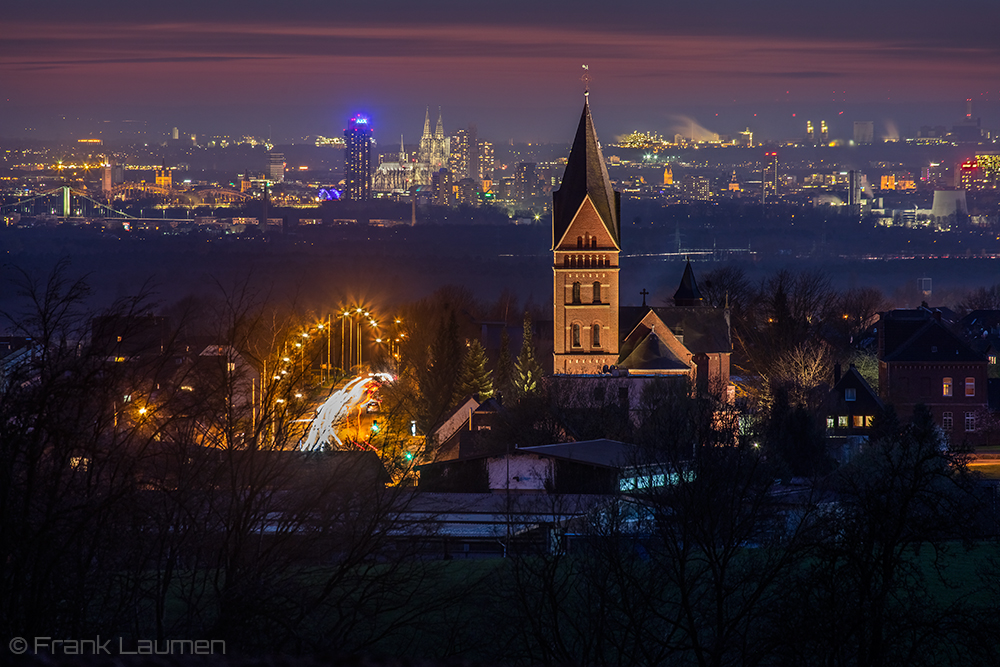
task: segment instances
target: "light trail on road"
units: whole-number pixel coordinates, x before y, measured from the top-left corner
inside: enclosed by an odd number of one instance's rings
[[[343,448],[343,443],[336,433],[336,426],[351,413],[366,401],[369,389],[380,380],[389,379],[386,374],[367,374],[348,381],[345,386],[331,394],[323,405],[319,408],[307,434],[298,448],[304,451],[314,451],[322,449],[332,438],[336,448]]]

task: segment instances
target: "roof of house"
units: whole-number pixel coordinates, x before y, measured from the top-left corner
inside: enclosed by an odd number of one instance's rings
[[[620,468],[632,465],[636,462],[638,453],[637,445],[606,439],[592,440],[566,443],[562,443],[520,448],[516,451],[523,452],[528,452],[548,457],[606,467]]]
[[[660,307],[622,306],[619,313],[620,331],[624,333],[626,339],[639,325],[644,317],[651,311],[676,335],[683,336],[683,345],[694,354],[709,353],[732,353],[732,344],[728,310],[705,307]]]
[[[884,408],[884,404],[877,394],[852,363],[848,369],[830,390],[825,406],[828,412],[833,411],[839,414],[844,412],[855,413],[859,410],[864,411],[875,409],[880,410]],[[855,397],[854,401],[846,401],[845,394],[845,389],[855,389]]]
[[[617,366],[631,370],[673,370],[682,371],[690,369],[690,365],[676,355],[660,338],[655,331],[649,331],[635,346],[630,348],[627,356],[618,362]]]
[[[417,466],[418,469],[430,468],[482,459],[529,454],[545,458],[549,458],[611,468],[616,468],[632,465],[637,457],[638,451],[635,445],[607,439],[598,439],[585,441],[560,443],[539,446],[521,447],[513,446],[508,449],[488,452],[479,452],[456,459],[428,463]]]
[[[986,362],[985,355],[974,350],[949,330],[936,319],[930,318],[918,326],[910,328],[886,326],[887,341],[883,353],[883,361],[888,362]],[[893,337],[891,349],[888,338],[891,331]],[[909,336],[904,339],[903,335],[908,332]]]

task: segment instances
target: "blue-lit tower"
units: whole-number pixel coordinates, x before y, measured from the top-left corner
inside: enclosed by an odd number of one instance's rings
[[[345,159],[345,188],[344,195],[347,200],[354,201],[368,201],[371,197],[371,160],[372,130],[368,117],[359,114],[350,119],[348,127],[344,132],[346,152]]]

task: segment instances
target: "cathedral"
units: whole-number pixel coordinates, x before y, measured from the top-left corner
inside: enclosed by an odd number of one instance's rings
[[[686,266],[671,307],[621,306],[619,299],[619,258],[621,247],[620,193],[613,189],[593,123],[587,97],[560,188],[553,193],[553,221],[552,225],[554,333],[553,372],[557,375],[686,376],[696,389],[723,395],[731,395],[729,369],[732,348],[728,308],[714,308],[704,304],[690,262]]]
[[[450,153],[450,137],[445,136],[440,109],[435,131],[431,134],[429,112],[429,108],[425,114],[425,120],[423,132],[419,144],[417,162],[415,166],[415,181],[418,186],[432,186],[433,174],[449,167]]]

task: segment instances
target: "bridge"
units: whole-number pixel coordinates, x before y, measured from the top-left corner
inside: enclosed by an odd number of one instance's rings
[[[62,187],[0,206],[0,215],[18,213],[24,216],[38,217],[55,216],[65,219],[76,218],[136,219],[135,217],[90,197],[87,193],[67,186]],[[253,200],[250,195],[226,188],[216,187],[207,187],[183,189],[173,189],[149,183],[126,182],[113,188],[109,193],[111,202],[150,197],[171,201],[174,205],[189,207],[238,203]]]
[[[84,192],[65,186],[50,191],[0,206],[0,215],[15,213],[27,216],[57,216],[65,219],[71,217],[133,219],[134,217],[93,199]]]

